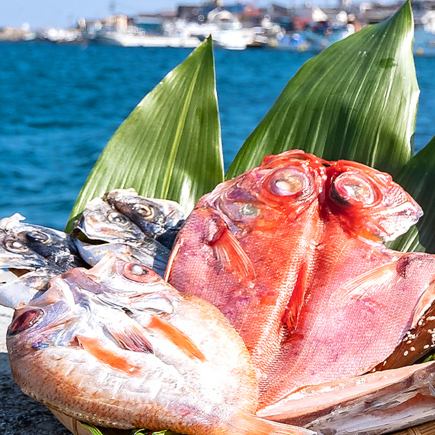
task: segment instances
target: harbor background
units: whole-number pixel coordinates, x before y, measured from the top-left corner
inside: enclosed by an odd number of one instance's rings
[[[198,7],[190,5],[167,12],[129,16],[112,6],[107,9],[113,15],[80,19],[76,17],[65,27],[55,23],[42,27],[34,27],[29,16],[30,24],[1,22],[4,17],[0,4],[0,166],[0,218],[19,212],[31,223],[62,229],[81,186],[104,146],[116,129],[135,106],[165,75],[188,55],[192,48],[166,47],[178,44],[195,46],[210,29],[201,8],[209,12],[226,12],[225,8],[214,2]],[[269,109],[287,82],[307,60],[329,44],[366,24],[376,22],[392,14],[399,5],[362,2],[352,4],[349,0],[329,3],[323,0],[321,9],[296,1],[250,9],[249,3],[235,3],[232,17],[222,13],[215,29],[217,83],[225,164],[229,164],[246,138]],[[13,310],[0,307],[0,395],[3,399],[0,409],[0,434],[7,435],[22,433],[67,435],[61,426],[44,407],[22,394],[11,378],[5,344],[5,335]],[[414,143],[417,150],[424,146],[434,134],[435,92],[435,0],[415,0],[414,5],[416,20],[416,69],[421,92]],[[136,23],[151,25],[164,22],[171,24],[163,34],[136,29]],[[191,30],[204,33],[187,40],[182,33],[193,23]],[[127,47],[135,44],[163,45],[155,48]],[[144,10],[150,2],[156,7],[157,1],[144,1]],[[178,30],[170,27],[178,21]],[[22,16],[27,17],[23,7]]]
[[[334,42],[392,15],[401,3],[342,0],[319,0],[315,3],[299,0],[271,2],[256,0],[169,0],[155,1],[99,0],[91,7],[81,2],[74,4],[41,0],[41,11],[27,0],[17,0],[18,4],[7,2],[0,5],[0,149],[0,184],[3,194],[0,198],[0,217],[20,211],[30,222],[62,229],[81,186],[104,146],[119,125],[141,99],[204,38],[211,34],[214,42],[224,158],[227,167],[244,141],[267,112],[287,82],[308,59]],[[417,72],[421,93],[414,144],[418,150],[434,135],[433,120],[435,106],[435,0],[414,0],[413,6],[416,31],[414,48]]]
[[[30,222],[62,229],[79,190],[101,151],[117,127],[135,106],[166,74],[189,54],[190,50],[179,48],[129,48],[110,46],[57,45],[40,42],[0,44],[0,149],[0,182],[2,194],[0,198],[0,216],[7,216],[20,211]],[[269,49],[237,51],[216,49],[215,53],[219,102],[225,163],[229,164],[245,139],[269,109],[287,82],[312,54]],[[419,85],[421,90],[414,145],[418,149],[425,145],[434,134],[435,92],[435,57],[421,56],[415,58]]]

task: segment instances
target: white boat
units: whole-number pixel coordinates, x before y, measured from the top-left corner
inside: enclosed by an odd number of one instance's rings
[[[40,33],[41,38],[54,43],[71,43],[80,42],[82,39],[82,35],[79,30],[75,29],[50,28],[49,28]]]
[[[103,29],[97,33],[94,40],[95,41],[101,43],[126,47],[175,47],[194,48],[198,46],[200,42],[198,38],[190,36],[178,36],[156,35],[146,34],[144,31],[128,29],[127,31],[107,30]]]
[[[253,28],[244,28],[238,19],[232,13],[223,9],[217,8],[209,12],[206,22],[202,24],[181,22],[175,24],[176,28],[182,29],[189,35],[203,39],[211,35],[216,46],[231,50],[243,50],[255,42],[256,32]]]
[[[97,30],[96,28],[92,39],[95,42],[126,47],[177,47],[194,48],[199,45],[200,41],[199,39],[185,33],[158,34],[148,33],[136,26],[130,24],[128,17],[124,15],[113,16],[113,17]]]

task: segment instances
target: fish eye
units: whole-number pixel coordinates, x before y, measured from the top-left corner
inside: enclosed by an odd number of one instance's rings
[[[136,263],[127,263],[124,267],[123,272],[123,276],[128,279],[137,282],[147,282],[147,276],[149,272],[147,268],[140,264]]]
[[[28,249],[26,245],[25,245],[21,242],[17,240],[11,239],[4,241],[5,248],[9,251],[15,253],[21,253],[28,252]]]
[[[26,234],[26,238],[30,240],[39,242],[43,243],[47,243],[50,241],[50,237],[49,235],[42,232],[34,231],[33,231]]]
[[[128,219],[124,216],[121,214],[117,212],[112,212],[108,214],[108,218],[109,222],[116,224],[125,226],[126,225],[128,224]]]
[[[298,196],[306,192],[311,185],[311,182],[309,178],[302,170],[295,168],[287,168],[278,170],[272,175],[269,181],[269,187],[272,193],[279,196]]]
[[[143,217],[148,220],[153,218],[154,216],[154,211],[152,207],[144,204],[137,204],[134,206],[134,210],[140,214]]]
[[[376,199],[376,193],[371,183],[360,174],[349,172],[344,172],[335,178],[331,187],[330,196],[334,201],[344,205],[358,204],[365,205],[370,205],[374,203]]]
[[[8,331],[8,335],[15,335],[28,329],[35,325],[42,317],[44,313],[42,309],[32,309],[24,312],[14,319],[10,326]]]

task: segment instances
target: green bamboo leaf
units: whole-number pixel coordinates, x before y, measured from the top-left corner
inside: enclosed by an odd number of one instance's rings
[[[425,214],[421,220],[404,235],[392,243],[392,247],[397,250],[406,251],[420,251],[424,252],[435,253],[435,196],[434,192],[435,180],[435,137],[433,137],[429,144],[413,157],[407,164],[397,178],[397,182],[405,188],[421,206]]]
[[[180,202],[187,210],[193,207],[198,198],[215,187],[223,178],[223,163],[216,91],[212,42],[210,38],[203,43],[181,64],[168,74],[160,84],[143,99],[118,129],[110,140],[87,179],[77,199],[72,211],[68,228],[72,225],[72,218],[81,212],[89,201],[111,189],[132,187],[144,196],[172,199]]]
[[[226,175],[231,178],[259,164],[266,154],[276,154],[289,149],[302,149],[331,160],[342,159],[355,160],[394,174],[408,161],[411,155],[411,139],[414,131],[416,111],[419,93],[412,52],[413,20],[411,7],[408,0],[393,17],[382,23],[367,27],[343,40],[334,44],[316,57],[308,61],[289,82],[272,108],[246,141]]]
[[[84,423],[80,423],[81,425],[82,426],[88,430],[91,435],[104,435],[98,428],[92,425]]]
[[[423,362],[426,362],[435,361],[435,353],[433,354],[432,354],[426,358],[425,358]]]
[[[168,430],[156,431],[151,431],[144,429],[128,430],[124,430],[109,428],[99,428],[93,425],[85,423],[80,423],[80,425],[89,431],[90,435],[180,435]]]

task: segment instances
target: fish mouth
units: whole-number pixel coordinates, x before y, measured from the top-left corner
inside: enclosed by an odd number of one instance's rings
[[[81,227],[76,227],[78,228],[75,228],[71,234],[71,235],[74,239],[86,244],[91,245],[98,245],[107,244],[110,242],[103,240],[92,239],[88,237],[88,236]]]
[[[20,269],[10,268],[9,271],[17,277],[21,277],[31,272],[31,270],[29,269]]]
[[[1,268],[0,271],[0,286],[6,284],[10,283],[12,281],[22,277],[32,272],[34,272],[34,269],[30,269],[20,268],[21,269],[13,268]]]
[[[25,254],[21,255],[8,252],[0,248],[0,269],[35,270],[39,268],[47,266],[47,264],[44,258],[36,254],[30,256]]]

